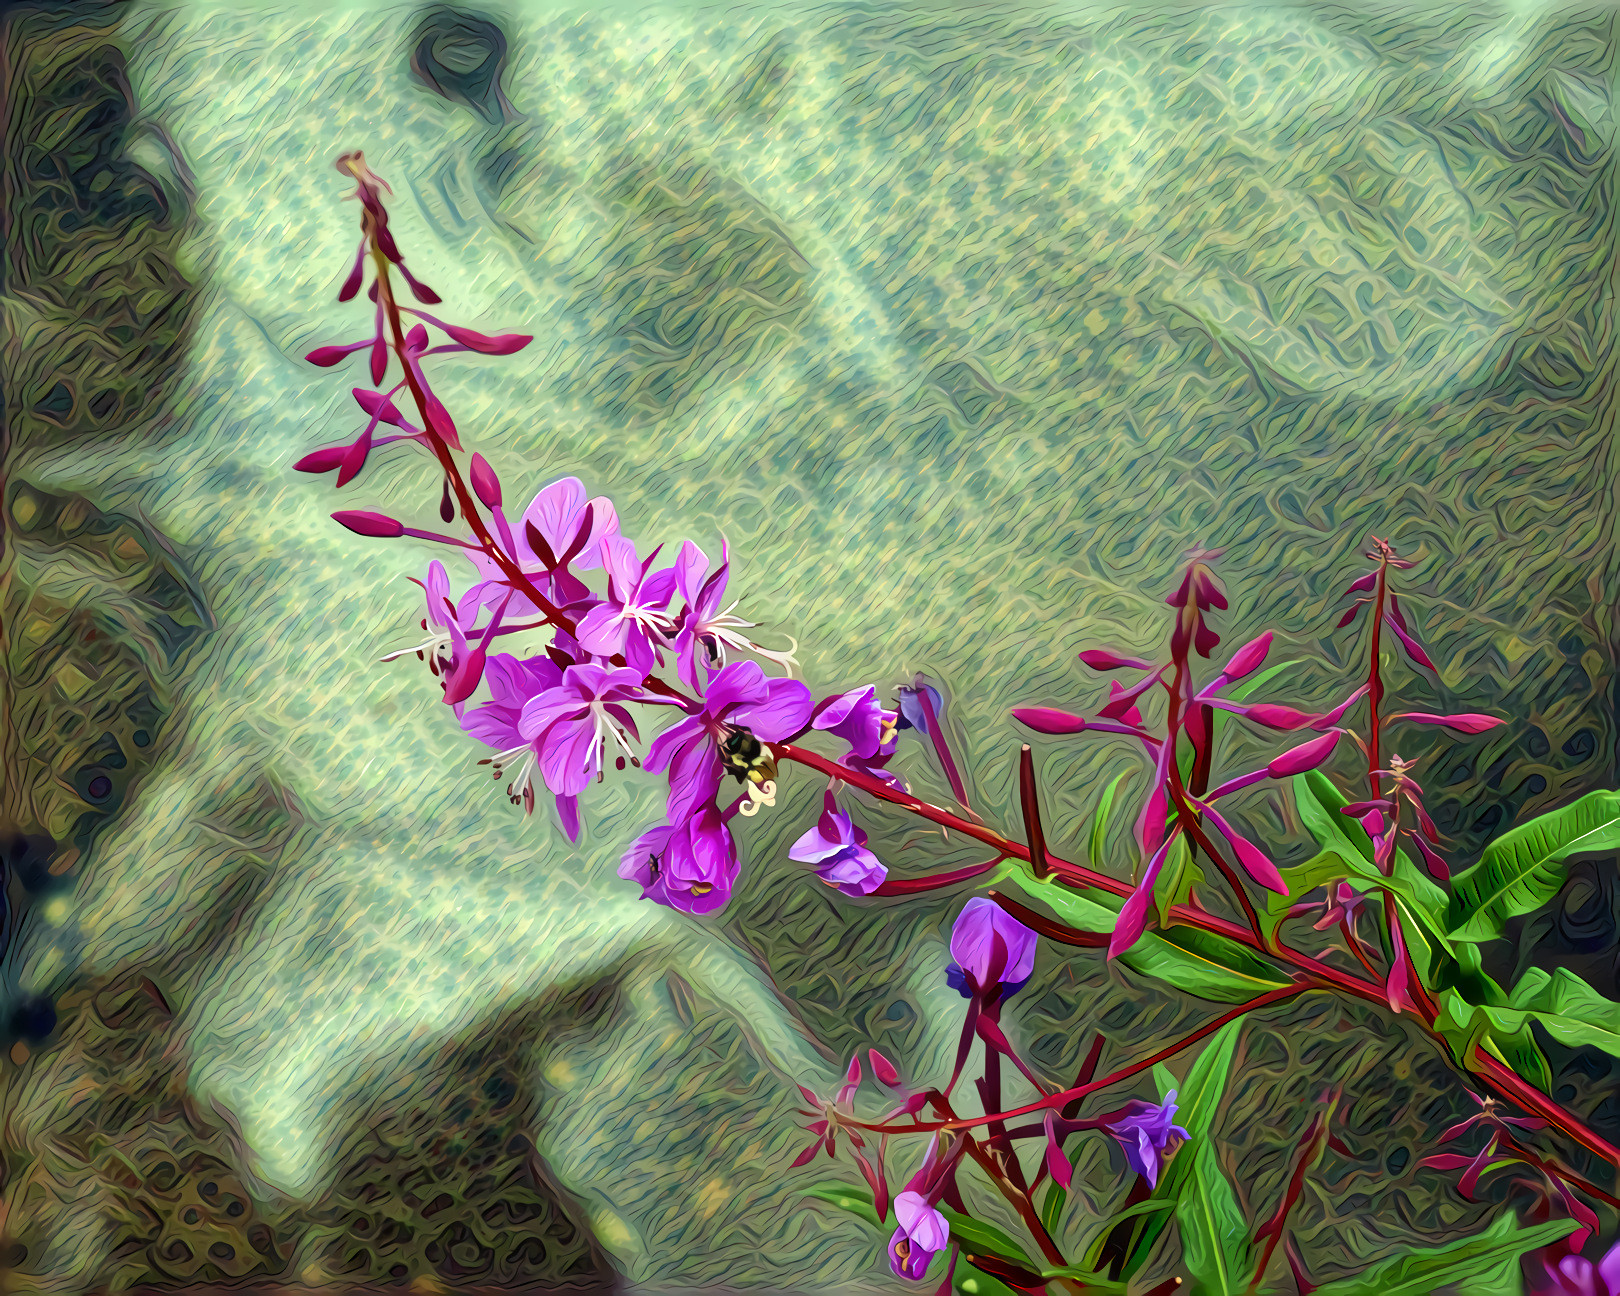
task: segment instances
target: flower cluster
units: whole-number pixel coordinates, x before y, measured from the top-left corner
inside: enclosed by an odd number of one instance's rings
[[[1582,1195],[1620,1209],[1620,1200],[1527,1146],[1522,1132],[1553,1126],[1620,1166],[1620,1152],[1543,1092],[1547,1065],[1525,1024],[1537,1016],[1561,1041],[1613,1043],[1612,1006],[1571,974],[1554,989],[1502,991],[1461,948],[1468,930],[1492,934],[1542,899],[1540,872],[1595,838],[1578,805],[1552,815],[1537,879],[1510,888],[1451,875],[1411,760],[1385,751],[1383,727],[1404,722],[1478,735],[1502,722],[1480,714],[1387,713],[1381,636],[1392,636],[1413,668],[1435,671],[1390,580],[1414,565],[1376,536],[1341,628],[1368,609],[1367,681],[1320,715],[1255,698],[1274,636],[1251,639],[1207,679],[1220,636],[1210,621],[1229,604],[1213,566],[1221,551],[1193,550],[1171,595],[1167,652],[1144,656],[1091,647],[1078,655],[1090,671],[1134,673],[1088,716],[1039,705],[1012,714],[1037,734],[1122,736],[1153,771],[1134,819],[1135,860],[1109,872],[1105,823],[1118,778],[1101,799],[1088,869],[1049,852],[1031,745],[1019,752],[1020,841],[974,810],[949,735],[945,692],[919,675],[886,702],[868,685],[819,699],[794,675],[796,650],[761,647],[728,600],[733,554],[722,536],[718,564],[689,539],[667,564],[625,532],[620,509],[572,476],[552,481],[513,517],[499,475],[475,452],[463,467],[460,432],[430,385],[423,361],[443,353],[514,354],[529,335],[481,333],[399,304],[390,277],[397,270],[422,306],[441,299],[406,270],[381,197],[389,188],[355,152],[337,160],[361,205],[362,243],[339,300],[358,296],[370,252],[375,327],[367,338],[310,351],[309,361],[328,368],[367,350],[371,386],[352,389],[366,422],[351,439],[312,451],[295,467],[350,485],[382,446],[415,447],[435,460],[445,534],[362,509],[333,514],[351,532],[373,538],[413,537],[458,549],[471,570],[428,563],[420,642],[387,655],[423,660],[462,728],[496,753],[482,762],[525,814],[547,793],[570,841],[582,832],[581,796],[614,765],[663,779],[663,814],[624,851],[618,872],[649,900],[691,915],[712,914],[730,899],[741,869],[734,820],[776,805],[781,767],[806,766],[826,779],[819,817],[787,849],[841,895],[891,897],[956,886],[989,871],[1061,915],[1054,919],[995,889],[964,904],[951,931],[946,982],[967,1000],[954,1067],[944,1088],[907,1089],[890,1059],[870,1050],[871,1076],[901,1100],[875,1121],[855,1111],[864,1072],[857,1057],[830,1099],[801,1087],[814,1140],[794,1165],[835,1152],[841,1134],[872,1194],[863,1204],[842,1190],[828,1199],[896,1215],[887,1258],[897,1276],[920,1281],[936,1255],[952,1250],[943,1290],[951,1289],[957,1258],[1013,1290],[1125,1290],[1154,1247],[1171,1195],[1206,1191],[1220,1166],[1198,1148],[1194,1175],[1172,1160],[1192,1129],[1207,1138],[1242,1016],[1311,990],[1337,992],[1413,1015],[1466,1071],[1534,1116],[1501,1117],[1492,1098],[1439,1142],[1483,1126],[1486,1146],[1474,1154],[1439,1152],[1421,1164],[1460,1171],[1464,1197],[1493,1166],[1523,1164],[1541,1173],[1533,1187],[1562,1215],[1519,1248],[1540,1250],[1546,1292],[1595,1295],[1620,1291],[1619,1248],[1594,1265],[1579,1254],[1598,1222]],[[1040,936],[1074,949],[1098,949],[1187,993],[1236,1007],[1166,1048],[1097,1080],[1100,1033],[1069,1088],[1057,1088],[1020,1053],[1002,1011],[1034,975]],[[1083,1267],[1066,1261],[1054,1231],[1074,1174],[1064,1144],[1084,1131],[1115,1139],[1134,1177],[1122,1211]],[[892,879],[848,805],[851,792],[889,804],[995,852],[988,861],[931,875]],[[1232,825],[1226,797],[1286,779],[1322,853],[1290,876]],[[1336,1092],[1304,1130],[1280,1204],[1258,1233],[1247,1290],[1258,1290],[1280,1246],[1302,1291],[1311,1287],[1285,1229],[1308,1173],[1327,1151],[1353,1155],[1329,1130]],[[1257,768],[1220,781],[1212,775],[1219,714],[1304,739]],[[1214,1034],[1178,1090],[1082,1116],[1086,1100]],[[1042,1258],[972,1217],[956,1173],[970,1159],[1021,1217]],[[957,808],[923,802],[890,765],[907,730],[932,752]],[[1281,923],[1320,908],[1315,928],[1341,941],[1366,978],[1282,942]],[[1367,794],[1349,804],[1322,772],[1349,739],[1366,755]],[[884,1158],[893,1135],[927,1135],[921,1166],[891,1200]],[[1202,904],[1200,857],[1220,870],[1247,928]],[[1192,1273],[1195,1286],[1226,1288],[1248,1242],[1226,1238],[1217,1272]],[[957,1112],[954,1095],[971,1055],[982,1059],[977,1116]],[[1019,1107],[1002,1099],[1003,1066],[1010,1063],[1038,1097]],[[1321,887],[1323,902],[1282,904],[1272,898]],[[1016,1153],[1032,1138],[1044,1151],[1032,1172]],[[648,717],[665,721],[640,755]],[[1264,923],[1249,890],[1270,891]],[[837,742],[831,758],[799,743]],[[1365,699],[1365,724],[1344,717]],[[430,327],[450,340],[430,347]]]

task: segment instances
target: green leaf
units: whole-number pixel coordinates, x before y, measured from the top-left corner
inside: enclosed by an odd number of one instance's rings
[[[1205,876],[1187,845],[1187,840],[1184,835],[1176,838],[1169,851],[1155,886],[1154,901],[1160,928],[1169,928],[1173,923],[1171,911],[1173,906],[1187,904],[1193,888],[1204,884]]]
[[[975,1269],[963,1262],[958,1264],[954,1282],[955,1291],[963,1296],[1020,1296],[1017,1291],[991,1276]]]
[[[1221,1168],[1214,1144],[1206,1137],[1191,1148],[1191,1172],[1178,1197],[1176,1215],[1183,1246],[1183,1262],[1194,1282],[1194,1292],[1212,1296],[1241,1296],[1252,1268],[1247,1224],[1237,1200],[1234,1188]]]
[[[1089,846],[1090,860],[1093,870],[1100,873],[1105,871],[1106,841],[1112,808],[1119,785],[1134,772],[1128,770],[1116,776],[1103,793],[1092,827]]]
[[[1620,1058],[1620,1005],[1607,999],[1577,975],[1560,967],[1550,975],[1542,969],[1530,968],[1513,989],[1509,1007],[1535,1016],[1555,1039],[1570,1047],[1593,1046]]]
[[[1175,1204],[1172,1200],[1149,1198],[1123,1210],[1109,1218],[1109,1227],[1133,1218],[1173,1211]]]
[[[1228,1023],[1212,1035],[1188,1070],[1185,1080],[1177,1088],[1177,1115],[1175,1123],[1185,1128],[1193,1140],[1207,1139],[1230,1073],[1236,1048],[1244,1023],[1241,1018]]]
[[[1043,1226],[1050,1235],[1058,1232],[1067,1195],[1066,1190],[1054,1180],[1050,1180],[1040,1208],[1040,1218]]]
[[[827,1181],[802,1190],[804,1194],[818,1199],[860,1217],[875,1228],[882,1228],[882,1223],[878,1218],[870,1190],[856,1188],[834,1181]]]
[[[1477,864],[1455,877],[1447,925],[1455,938],[1481,941],[1500,936],[1507,919],[1536,910],[1557,894],[1565,879],[1564,863],[1571,856],[1620,847],[1620,791],[1597,791],[1512,829],[1491,843]]]
[[[1473,1004],[1455,989],[1440,990],[1436,997],[1439,1010],[1435,1023],[1435,1030],[1442,1035],[1458,1064],[1470,1070],[1478,1070],[1473,1059],[1473,1047],[1480,1045],[1524,1079],[1544,1092],[1550,1092],[1552,1081],[1550,1067],[1529,1029],[1530,1011],[1496,1004]],[[1534,974],[1545,979],[1546,974],[1533,969]],[[1620,1013],[1620,1007],[1608,1005],[1615,1013]]]
[[[1428,1296],[1445,1285],[1472,1282],[1501,1268],[1504,1261],[1555,1242],[1580,1226],[1572,1219],[1557,1220],[1521,1230],[1512,1214],[1504,1214],[1481,1234],[1442,1246],[1410,1250],[1373,1266],[1363,1273],[1316,1288],[1317,1296]]]
[[[1243,1021],[1237,1018],[1215,1033],[1189,1068],[1185,1079],[1178,1083],[1166,1067],[1155,1066],[1153,1074],[1162,1098],[1172,1089],[1178,1090],[1175,1122],[1188,1131],[1190,1138],[1170,1159],[1147,1203],[1171,1204],[1179,1201],[1193,1171],[1193,1150],[1207,1142],[1232,1064]],[[1129,1280],[1145,1263],[1169,1219],[1162,1215],[1146,1220],[1134,1240],[1122,1275]]]
[[[1138,974],[1155,978],[1194,997],[1222,1003],[1241,1003],[1292,983],[1285,974],[1244,946],[1194,928],[1179,926],[1161,932],[1149,931],[1119,961]],[[1093,888],[1075,890],[1053,879],[1036,880],[1023,869],[1010,873],[1007,878],[1027,894],[1048,905],[1064,922],[1083,930],[1108,933],[1114,930],[1123,899]]]
[[[951,1238],[976,1253],[996,1255],[1028,1269],[1039,1271],[1039,1265],[1028,1257],[1021,1245],[1008,1234],[996,1226],[960,1213],[940,1203],[936,1207],[949,1223]]]
[[[1303,666],[1303,661],[1293,660],[1274,664],[1236,683],[1224,692],[1227,699],[1233,701],[1241,701],[1253,694],[1259,687],[1282,673]],[[1226,714],[1218,709],[1216,714]]]
[[[1067,1266],[1059,1268],[1051,1268],[1041,1271],[1041,1276],[1048,1279],[1067,1278],[1077,1279],[1084,1283],[1087,1296],[1127,1296],[1128,1288],[1126,1284],[1112,1281],[1098,1271],[1077,1266]]]

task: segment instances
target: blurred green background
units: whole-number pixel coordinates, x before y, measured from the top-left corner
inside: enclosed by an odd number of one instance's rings
[[[1019,702],[1090,709],[1101,690],[1073,661],[1081,646],[1153,649],[1182,551],[1224,545],[1227,647],[1275,627],[1292,703],[1327,705],[1357,673],[1358,639],[1326,634],[1373,531],[1419,561],[1409,601],[1440,678],[1396,672],[1403,702],[1510,715],[1505,730],[1417,746],[1430,806],[1464,864],[1495,831],[1614,779],[1614,12],[1608,8],[677,6],[118,5],[14,7],[6,18],[4,823],[13,929],[2,972],[0,1263],[13,1290],[67,1292],[224,1281],[455,1288],[612,1281],[675,1289],[893,1290],[878,1234],[799,1195],[829,1169],[795,1170],[794,1078],[824,1089],[853,1050],[875,1045],[923,1082],[948,1075],[962,1001],[944,986],[945,937],[962,897],[846,902],[785,857],[817,809],[816,781],[791,773],[780,805],[742,828],[745,875],[727,911],[700,923],[645,904],[613,871],[628,840],[662,815],[651,780],[613,777],[584,798],[587,834],[571,849],[546,808],[526,822],[505,802],[417,662],[376,659],[415,640],[424,545],[358,540],[328,520],[333,507],[374,508],[435,528],[438,484],[423,459],[387,449],[343,496],[289,466],[309,449],[353,436],[359,363],[316,371],[303,352],[367,334],[368,309],[334,302],[357,237],[334,156],[356,147],[393,187],[392,222],[411,268],[444,296],[443,318],[537,337],[515,358],[436,361],[434,387],[519,501],[566,473],[611,496],[638,542],[733,544],[732,592],[770,647],[792,634],[818,694],[930,673],[947,687],[977,807],[1000,819],[1012,801]],[[1318,1091],[1343,1079],[1354,1162],[1331,1159],[1297,1212],[1302,1252],[1320,1280],[1419,1239],[1462,1236],[1490,1216],[1415,1163],[1468,1099],[1440,1058],[1377,1015],[1315,998],[1256,1019],[1220,1129],[1252,1219],[1268,1216]],[[1048,948],[1008,1024],[1042,1069],[1066,1077],[1098,1029],[1123,1062],[1212,1012]],[[1498,969],[1564,963],[1615,994],[1613,869],[1601,862],[1497,950]],[[1078,854],[1104,777],[1138,759],[1112,740],[1037,743],[1051,837]],[[970,862],[965,850],[856,797],[854,813],[897,873]],[[1128,1186],[1120,1156],[1086,1143],[1065,1237],[1079,1247]],[[1607,1060],[1554,1051],[1557,1092],[1615,1135]],[[1299,859],[1291,809],[1256,789],[1242,822]],[[918,748],[896,760],[918,788],[948,795]],[[1276,748],[1230,727],[1227,770]]]

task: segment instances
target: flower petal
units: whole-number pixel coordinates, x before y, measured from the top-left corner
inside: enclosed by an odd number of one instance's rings
[[[775,678],[765,682],[766,698],[756,703],[745,703],[734,708],[727,717],[731,722],[748,726],[762,741],[773,742],[786,740],[799,732],[807,724],[814,705],[814,699],[807,685],[797,679]]]

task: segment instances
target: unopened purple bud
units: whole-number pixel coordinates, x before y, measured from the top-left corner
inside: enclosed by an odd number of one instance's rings
[[[488,508],[499,508],[502,502],[502,493],[498,478],[493,470],[481,454],[475,453],[471,458],[470,472],[471,484],[480,501]]]
[[[1442,726],[1466,734],[1477,734],[1506,723],[1499,718],[1483,714],[1467,713],[1444,715],[1425,713],[1397,713],[1390,716],[1390,720],[1408,720],[1416,723]]]
[[[1054,708],[1016,708],[1011,711],[1015,719],[1038,732],[1054,735],[1061,735],[1077,733],[1085,729],[1087,723],[1083,717]]]
[[[404,527],[401,522],[378,513],[367,511],[340,511],[332,515],[333,519],[348,529],[363,536],[383,538],[394,538],[404,534]]]
[[[293,465],[294,470],[309,473],[326,473],[336,468],[342,463],[350,448],[349,446],[334,446],[316,450],[305,456]]]
[[[363,467],[368,457],[372,444],[372,433],[375,423],[368,425],[360,437],[350,446],[341,463],[336,485],[339,489],[355,477]]]
[[[1239,709],[1237,713],[1267,727],[1280,730],[1294,730],[1310,726],[1318,717],[1285,706],[1263,703],[1256,703]]]
[[[353,352],[371,344],[369,339],[360,343],[343,346],[325,346],[314,349],[305,356],[306,361],[321,367],[330,367],[338,364]]]
[[[1081,651],[1078,655],[1080,661],[1091,669],[1098,671],[1110,671],[1118,669],[1152,669],[1151,664],[1138,658],[1126,657],[1104,649],[1090,649]]]

